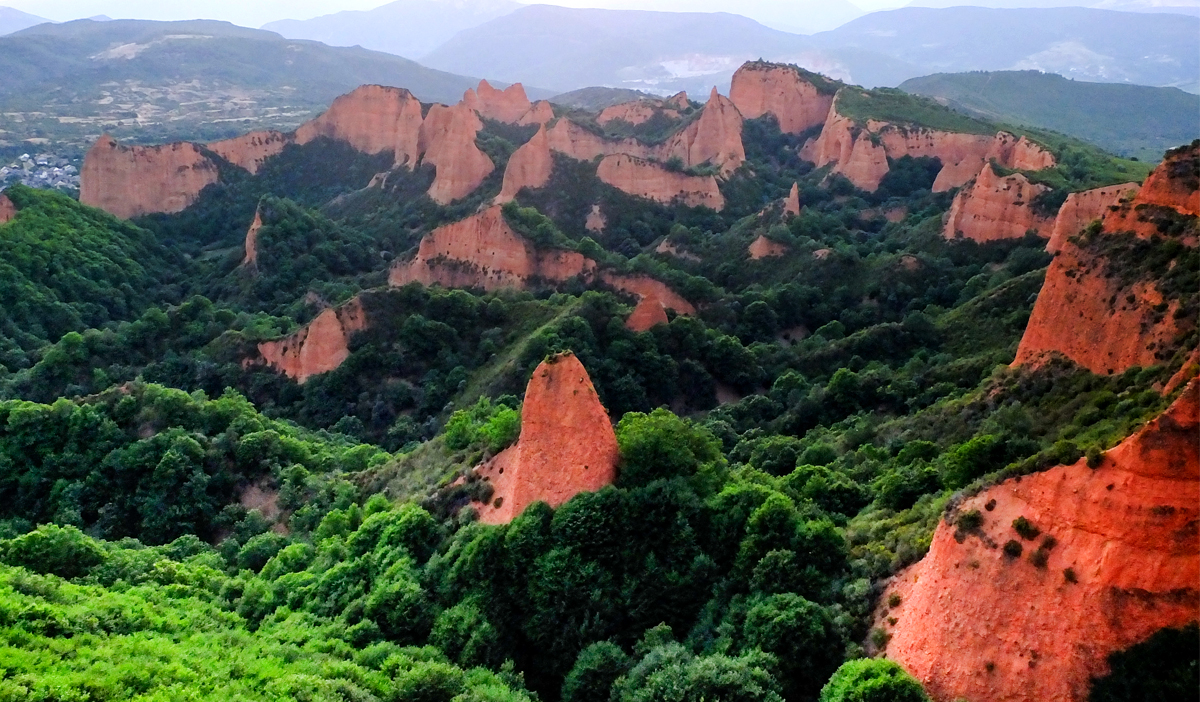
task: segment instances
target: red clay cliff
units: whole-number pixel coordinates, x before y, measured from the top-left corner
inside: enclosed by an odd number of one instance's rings
[[[745,63],[734,73],[730,91],[730,99],[744,117],[754,119],[769,113],[777,119],[781,131],[785,133],[798,134],[823,123],[826,119],[833,101],[833,93],[823,92],[797,68],[791,65],[760,62]]]
[[[184,210],[196,200],[203,188],[219,180],[218,164],[203,153],[197,145],[183,142],[151,147],[134,146],[126,148],[105,134],[87,152],[81,172],[80,201],[84,204],[102,209],[118,217],[126,219],[154,212],[176,213]]]
[[[960,190],[952,203],[943,232],[946,239],[954,239],[960,237],[982,243],[1006,239],[1020,239],[1032,230],[1048,238],[1054,225],[1053,220],[1040,216],[1032,206],[1033,199],[1050,188],[1029,182],[1024,175],[1017,173],[1004,177],[998,176],[989,163],[984,166],[973,184]]]
[[[365,328],[367,323],[360,301],[356,298],[339,308],[327,308],[306,326],[290,336],[278,340],[260,343],[258,347],[260,354],[268,365],[302,384],[310,377],[336,369],[349,355],[348,343],[350,335]]]
[[[1085,461],[1006,481],[961,503],[955,514],[979,513],[983,526],[963,534],[947,521],[939,523],[926,558],[895,577],[889,591],[899,597],[899,605],[878,615],[896,619],[885,653],[919,679],[936,702],[964,699],[981,702],[1086,701],[1091,678],[1107,673],[1107,655],[1144,641],[1160,629],[1196,622],[1200,611],[1200,540],[1196,526],[1200,513],[1200,457],[1196,438],[1200,429],[1200,381],[1194,381],[1164,414],[1108,452],[1095,469]],[[1011,525],[1022,516],[1042,532],[1035,540],[1024,540]],[[1007,556],[1000,546],[1013,539],[1024,545],[1021,557]],[[1046,559],[1034,562],[1039,549]]]
[[[555,508],[581,492],[595,491],[615,481],[619,450],[611,422],[583,366],[572,353],[549,357],[537,367],[527,386],[523,405],[520,437],[517,443],[476,469],[477,474],[492,485],[494,491],[487,505],[475,503],[481,522],[492,524],[508,523],[532,503],[542,501]]]

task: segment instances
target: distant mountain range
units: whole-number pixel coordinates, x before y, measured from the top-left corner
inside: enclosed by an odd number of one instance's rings
[[[998,122],[1051,129],[1082,139],[1119,155],[1157,162],[1165,150],[1200,137],[1200,96],[1177,89],[1068,80],[1062,76],[1032,71],[938,74],[906,81],[899,87],[907,92],[924,95],[970,115]]]
[[[704,92],[713,85],[725,90],[734,69],[747,59],[784,60],[864,87],[895,86],[908,79],[933,73],[979,70],[1035,69],[1063,74],[1081,80],[1200,89],[1200,52],[1196,52],[1200,18],[1167,14],[1130,13],[1080,8],[1027,9],[951,8],[906,8],[862,16],[834,30],[809,36],[777,31],[741,16],[704,13],[675,13],[582,9],[531,5],[461,32],[422,59],[423,64],[451,72],[526,83],[563,91],[598,85],[671,93],[681,90]]]
[[[285,39],[274,33],[212,21],[162,22],[124,20],[102,22],[82,20],[60,24],[43,24],[0,38],[0,131],[0,138],[45,138],[70,141],[93,139],[103,131],[142,141],[160,141],[175,138],[216,139],[258,128],[290,129],[328,106],[335,97],[367,82],[406,87],[423,101],[457,102],[478,80],[431,69],[395,55],[358,48],[335,48],[316,42]]]
[[[284,20],[268,23],[262,29],[279,33],[287,38],[319,41],[332,46],[356,46],[417,59],[432,51],[459,32],[512,12],[524,6],[511,0],[398,0],[369,11],[346,11],[305,20]]]
[[[0,6],[0,36],[10,34],[40,24],[48,22],[47,19],[11,8]]]

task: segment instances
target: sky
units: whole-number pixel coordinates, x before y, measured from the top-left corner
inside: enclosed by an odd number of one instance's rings
[[[117,19],[130,18],[162,20],[193,19],[198,18],[227,20],[243,26],[256,27],[271,21],[285,18],[304,19],[345,10],[365,10],[386,4],[386,0],[0,0],[0,4],[53,20],[62,21],[104,14]],[[746,2],[737,0],[548,0],[547,4],[575,7],[597,7],[675,11],[686,10],[744,12],[739,10]],[[904,5],[906,0],[850,0],[865,12]],[[796,0],[757,0],[756,5],[778,5],[781,11],[796,4]]]

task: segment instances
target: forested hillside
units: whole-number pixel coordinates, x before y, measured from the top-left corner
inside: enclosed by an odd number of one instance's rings
[[[104,144],[88,159],[106,177],[103,203],[125,196],[117,168],[190,153],[208,177],[182,208],[122,219],[67,197],[15,186],[4,193],[14,212],[0,230],[0,700],[356,700],[585,702],[951,700],[957,672],[927,674],[889,640],[905,637],[907,595],[895,590],[941,535],[1033,575],[1021,587],[1092,585],[1101,576],[1068,561],[1073,515],[1033,514],[1017,529],[1030,551],[985,541],[985,515],[959,506],[986,491],[1074,468],[1103,478],[1132,436],[1168,411],[1181,427],[1196,374],[1200,142],[1170,152],[1157,171],[1060,134],[1003,127],[895,90],[869,91],[761,61],[739,70],[732,98],[647,100],[600,113],[537,102],[483,84],[457,106],[422,105],[405,92],[374,88],[371,120],[346,115],[352,96],[257,159],[205,144],[122,151]],[[558,465],[534,450],[552,429],[565,444],[599,441],[569,432],[585,382],[532,398],[567,351],[577,358],[613,426],[615,480],[596,491],[557,485],[510,521],[483,523],[481,512],[503,504],[503,466]],[[1185,616],[1151,638],[1095,649],[1073,699],[1185,699],[1195,694],[1197,629]],[[997,690],[1019,685],[1037,666],[1003,652],[989,662]],[[1167,607],[1196,596],[1142,582],[1141,599]],[[955,622],[966,650],[992,630]],[[1194,456],[1180,451],[1180,485],[1191,485]],[[1025,603],[987,602],[984,619]]]

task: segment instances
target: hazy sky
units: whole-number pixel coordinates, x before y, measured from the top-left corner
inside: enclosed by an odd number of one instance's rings
[[[369,9],[385,4],[389,0],[0,0],[1,4],[53,20],[62,21],[103,14],[115,18],[133,18],[163,20],[203,18],[227,20],[245,26],[257,27],[272,20],[288,18],[302,19],[340,11]],[[739,0],[551,0],[548,4],[576,7],[599,7],[677,11],[692,9],[707,11],[724,10],[738,14]],[[850,0],[857,6],[868,11],[904,5],[908,0]],[[776,3],[782,8],[797,4],[792,0],[760,0],[761,4]]]

